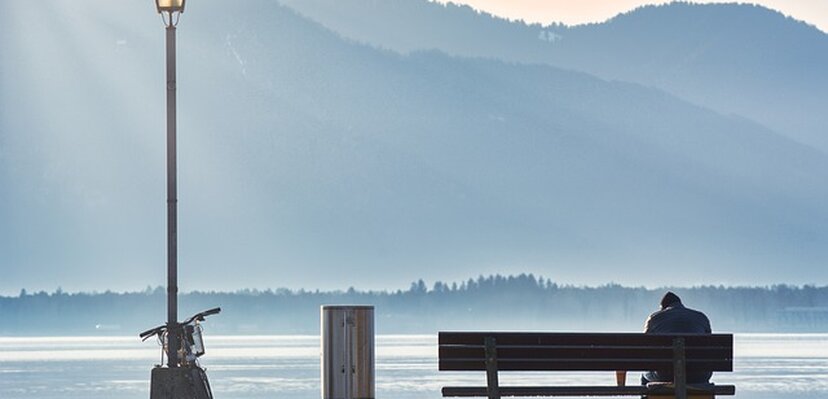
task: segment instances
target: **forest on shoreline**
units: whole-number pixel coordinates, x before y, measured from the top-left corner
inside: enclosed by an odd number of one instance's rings
[[[374,306],[377,333],[433,333],[443,330],[543,330],[566,331],[639,331],[648,314],[657,309],[660,297],[668,289],[677,293],[687,306],[708,313],[715,331],[744,332],[824,332],[828,324],[828,287],[778,285],[762,287],[740,287],[712,286],[659,288],[629,287],[613,284],[591,287],[559,284],[549,279],[528,274],[511,276],[490,275],[453,283],[436,282],[430,285],[422,280],[412,283],[409,289],[390,291],[360,291],[352,288],[344,291],[270,290],[241,290],[233,292],[184,292],[179,296],[180,319],[207,308],[222,306],[222,313],[209,319],[206,326],[210,334],[317,334],[319,330],[319,306],[327,304],[368,304]],[[166,292],[163,287],[149,288],[139,292],[67,293],[62,291],[29,293],[24,290],[17,296],[0,296],[0,335],[132,335],[166,320]]]

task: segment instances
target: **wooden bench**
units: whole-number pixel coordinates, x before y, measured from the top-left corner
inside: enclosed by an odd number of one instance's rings
[[[698,384],[686,384],[687,371],[732,371],[733,347],[733,336],[729,334],[700,335],[696,334],[591,333],[523,333],[501,332],[439,332],[439,371],[486,371],[487,387],[444,387],[441,394],[445,397],[485,397],[496,399],[506,396],[635,396],[651,398],[711,398],[717,395],[735,395],[734,385]],[[655,383],[647,386],[635,385],[617,386],[499,386],[497,374],[501,371],[611,371],[617,370],[640,371],[658,370],[674,373],[673,384]],[[607,380],[615,380],[608,373]]]

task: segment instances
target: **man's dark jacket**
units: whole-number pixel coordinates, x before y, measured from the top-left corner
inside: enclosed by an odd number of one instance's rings
[[[706,315],[698,311],[684,307],[680,302],[676,302],[669,305],[669,306],[650,315],[645,324],[645,333],[690,333],[709,334],[712,332],[709,319]],[[712,374],[711,372],[687,370],[687,383],[704,383],[708,382]],[[646,373],[645,376],[646,380],[653,381],[671,382],[673,378],[672,372],[658,371]]]

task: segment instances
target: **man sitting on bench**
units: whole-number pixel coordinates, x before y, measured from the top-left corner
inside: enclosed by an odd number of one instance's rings
[[[645,333],[688,333],[711,334],[711,328],[709,319],[704,313],[684,307],[679,297],[672,292],[668,291],[661,300],[661,310],[652,313],[648,318],[645,324]],[[673,382],[673,376],[671,372],[659,371],[650,371],[642,375],[641,380],[642,385],[646,385],[650,382]],[[687,383],[708,383],[713,372],[688,370],[687,377]]]

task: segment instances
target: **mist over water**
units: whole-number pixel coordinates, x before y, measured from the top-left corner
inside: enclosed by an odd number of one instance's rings
[[[43,337],[39,338],[0,338],[0,397],[7,399],[60,399],[147,398],[149,394],[149,374],[153,364],[159,361],[159,348],[152,342],[141,343],[137,337]],[[207,352],[201,364],[206,367],[215,396],[220,399],[265,398],[312,398],[320,396],[319,337],[311,335],[283,336],[206,336]],[[713,382],[736,385],[738,399],[788,398],[801,399],[824,398],[828,393],[828,334],[735,334],[734,372],[714,374]],[[376,341],[377,398],[440,398],[439,388],[448,385],[478,385],[485,383],[485,373],[437,372],[437,341],[434,335],[379,335]],[[614,383],[614,374],[599,373],[501,373],[501,383],[508,384],[610,385]],[[630,374],[627,383],[634,383],[636,374]]]

